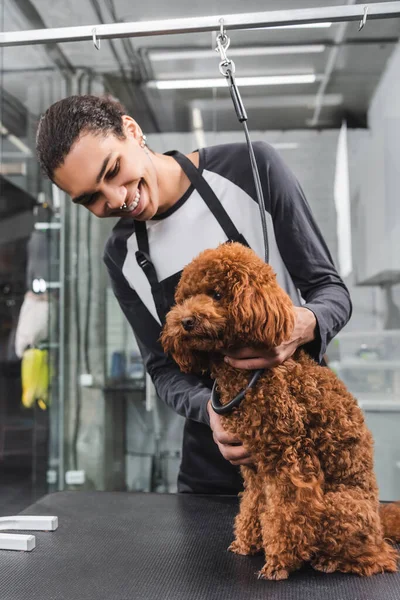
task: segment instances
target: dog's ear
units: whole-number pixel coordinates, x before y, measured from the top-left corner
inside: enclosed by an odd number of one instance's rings
[[[257,277],[245,277],[235,288],[234,299],[231,306],[232,316],[232,322],[238,334],[253,344],[266,344],[271,347],[278,346],[284,341],[290,338],[294,325],[294,317],[293,304],[290,298],[282,288],[277,284],[275,275],[269,266],[265,265]]]
[[[210,361],[208,353],[181,347],[178,340],[178,336],[173,332],[174,327],[169,325],[167,315],[167,322],[163,329],[160,339],[162,345],[165,353],[171,355],[179,367],[182,372],[191,373],[204,373],[208,371]]]

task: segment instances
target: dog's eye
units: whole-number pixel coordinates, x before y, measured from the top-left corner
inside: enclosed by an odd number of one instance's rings
[[[213,291],[215,292],[212,292],[212,297],[216,300],[220,300],[222,297],[221,293],[217,291]]]

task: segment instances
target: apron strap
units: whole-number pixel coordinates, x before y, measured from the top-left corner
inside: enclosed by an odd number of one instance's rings
[[[199,171],[187,157],[178,151],[173,151],[165,153],[176,160],[188,178],[220,225],[227,237],[229,242],[238,242],[249,247],[249,245],[243,235],[239,232],[231,219],[211,187]],[[162,325],[164,325],[168,308],[162,286],[157,277],[156,271],[150,257],[148,237],[146,223],[142,221],[135,220],[135,232],[138,245],[138,251],[136,251],[136,260],[146,276],[149,282],[158,315]]]
[[[192,184],[204,201],[209,209],[216,219],[227,236],[229,241],[234,241],[239,242],[246,246],[249,246],[243,235],[239,233],[235,225],[211,187],[192,162],[183,154],[178,151],[171,151],[165,153],[176,160]]]
[[[135,254],[138,265],[141,267],[149,282],[158,315],[162,325],[164,326],[167,309],[165,298],[160,282],[158,280],[156,271],[149,255],[149,247],[146,223],[141,221],[135,221],[135,231],[139,250]]]

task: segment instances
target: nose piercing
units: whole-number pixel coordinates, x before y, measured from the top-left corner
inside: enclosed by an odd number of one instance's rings
[[[126,202],[123,202],[125,203],[121,206],[120,207],[121,210],[124,209],[128,208],[127,207]]]

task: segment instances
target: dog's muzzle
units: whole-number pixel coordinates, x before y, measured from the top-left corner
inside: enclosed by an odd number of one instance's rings
[[[189,332],[190,331],[194,329],[195,325],[195,319],[192,317],[186,317],[181,320],[181,323],[184,329]]]

